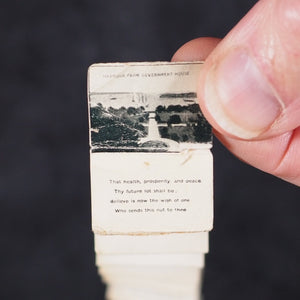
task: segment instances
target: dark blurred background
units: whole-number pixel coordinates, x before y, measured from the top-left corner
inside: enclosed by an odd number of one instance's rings
[[[104,288],[99,279],[94,264],[93,244],[90,221],[89,162],[86,87],[86,73],[89,65],[96,62],[169,60],[174,52],[184,43],[199,36],[210,36],[223,37],[251,7],[257,1],[251,0],[191,0],[114,0],[54,0],[50,1],[34,0],[21,1],[0,0],[0,33],[1,37],[0,56],[1,97],[0,112],[0,299],[45,300],[58,299],[104,299]],[[215,167],[215,228],[211,235],[211,251],[207,258],[204,286],[205,300],[300,299],[299,270],[299,217],[300,195],[299,188],[263,173],[238,161],[215,139],[214,149]]]

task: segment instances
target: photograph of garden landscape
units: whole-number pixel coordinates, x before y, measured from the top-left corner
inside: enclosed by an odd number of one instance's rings
[[[155,94],[133,93],[98,93],[96,94],[90,94],[90,106],[91,140],[92,152],[178,152],[184,149],[210,147],[211,143],[211,128],[200,110],[195,93],[175,93]]]

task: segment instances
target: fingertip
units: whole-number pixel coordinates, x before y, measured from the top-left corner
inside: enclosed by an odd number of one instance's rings
[[[173,56],[171,60],[172,61],[200,61],[205,60],[218,44],[220,41],[220,39],[211,37],[200,37],[202,38],[197,38],[190,41],[186,43],[177,50]]]
[[[190,41],[181,46],[176,52],[173,56],[171,61],[175,62],[176,61],[204,61],[211,53],[217,46],[220,42],[222,40],[218,38],[208,37],[200,37],[202,38],[197,38]],[[203,82],[205,81],[203,77],[203,73],[202,71],[198,83],[198,91],[197,93],[199,101],[200,106],[203,113],[209,122],[217,129],[222,130],[214,120],[211,116],[205,105],[204,100],[202,97],[202,92],[201,92],[204,88]]]
[[[199,79],[198,92],[201,108],[209,122],[219,131],[228,136],[246,140],[259,140],[277,136],[299,127],[299,116],[300,100],[298,84],[300,76],[299,40],[294,38],[299,31],[300,17],[300,5],[294,8],[293,4],[299,3],[295,0],[287,1],[282,0],[274,1],[263,0],[258,2],[224,39],[220,45],[210,54],[205,63]]]

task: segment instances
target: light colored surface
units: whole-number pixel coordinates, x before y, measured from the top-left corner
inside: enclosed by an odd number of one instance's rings
[[[150,63],[98,64],[90,65],[88,76],[88,88],[90,93],[95,93],[99,92],[103,93],[108,92],[133,92],[158,93],[171,91],[174,93],[190,92],[196,89],[198,79],[202,63],[200,62],[180,63],[158,62],[154,63]],[[137,74],[140,76],[132,76]]]
[[[212,155],[209,150],[194,151],[178,153],[91,153],[92,213],[92,225],[95,232],[101,234],[142,234],[172,232],[176,233],[183,232],[191,232],[208,231],[212,229],[213,221],[213,166]],[[141,184],[123,184],[124,180],[129,181],[139,180]],[[111,200],[129,201],[127,204],[112,204]],[[148,180],[162,180],[161,183],[149,183]],[[182,179],[183,183],[173,184],[178,179]],[[200,182],[186,183],[187,180],[195,180]],[[118,184],[111,184],[111,180],[122,183]],[[154,190],[164,190],[164,192],[154,193]],[[122,209],[127,212],[121,213],[115,211]],[[151,199],[159,200],[151,203]],[[186,198],[189,202],[181,202]],[[132,194],[131,191],[141,191]],[[151,193],[144,192],[151,189]],[[142,199],[147,202],[138,202]],[[167,192],[174,189],[173,193]]]
[[[204,254],[164,254],[166,255],[158,254],[144,254],[120,255],[116,255],[102,254],[104,255],[96,254],[96,265],[99,266],[120,265],[129,266],[170,266],[193,267],[204,268]]]
[[[162,254],[173,253],[193,253],[198,252],[203,253],[207,253],[209,247],[208,232],[201,232],[199,233],[183,233],[175,234],[153,235],[148,235],[138,236],[134,235],[130,236],[126,235],[95,235],[95,250],[97,253],[110,254],[151,254],[158,253]]]

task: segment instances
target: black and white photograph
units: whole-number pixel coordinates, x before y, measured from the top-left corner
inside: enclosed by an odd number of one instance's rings
[[[196,93],[192,92],[186,93],[165,93],[161,94],[129,93],[102,93],[90,95],[90,111],[92,152],[178,152],[183,146],[199,148],[204,147],[209,147],[211,144],[211,127],[204,117],[197,103]]]

